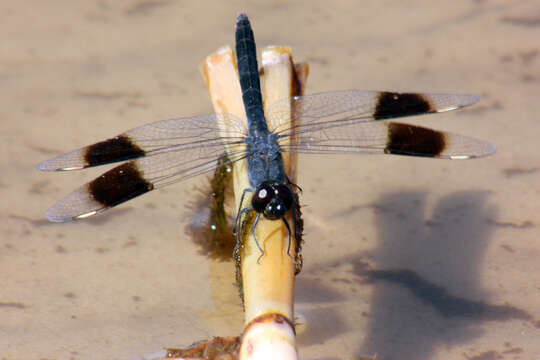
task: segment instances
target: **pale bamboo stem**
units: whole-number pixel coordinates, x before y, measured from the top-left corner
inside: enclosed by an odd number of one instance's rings
[[[270,221],[261,217],[255,229],[255,234],[264,251],[263,257],[249,231],[245,231],[247,239],[242,239],[243,245],[241,252],[241,270],[245,309],[245,323],[249,324],[255,319],[268,314],[277,314],[286,317],[289,321],[276,323],[276,327],[272,328],[268,322],[250,328],[257,329],[256,334],[261,334],[261,327],[269,331],[260,338],[245,333],[244,338],[249,338],[251,346],[256,343],[264,347],[278,338],[285,339],[283,346],[287,353],[294,353],[294,358],[287,355],[287,359],[296,358],[294,329],[283,330],[294,323],[294,297],[295,247],[293,243],[289,245],[289,234],[282,221]],[[245,120],[245,112],[243,107],[234,54],[228,46],[207,57],[200,68],[210,93],[215,112],[232,114]],[[263,75],[263,92],[265,109],[277,100],[291,97],[299,83],[296,77],[290,49],[285,47],[272,47],[263,51],[262,59]],[[236,207],[237,209],[244,189],[251,188],[247,173],[247,165],[244,160],[234,163],[233,178]],[[296,183],[296,157],[285,156],[285,165],[290,180]],[[300,86],[304,83],[307,72],[307,67],[301,73]],[[287,220],[294,232],[294,224],[290,215]],[[270,130],[278,125],[270,122],[269,126]],[[244,201],[244,206],[248,205],[249,201]],[[235,151],[230,147],[227,151]],[[290,242],[294,242],[294,234]]]

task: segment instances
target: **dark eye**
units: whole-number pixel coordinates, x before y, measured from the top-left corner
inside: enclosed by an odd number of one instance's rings
[[[274,189],[275,194],[281,201],[287,210],[291,208],[292,204],[293,204],[294,196],[291,190],[287,185],[283,184],[278,184]]]
[[[272,186],[268,184],[262,184],[255,192],[252,198],[252,206],[255,211],[259,213],[263,212],[263,211],[267,205],[275,195],[274,190]]]

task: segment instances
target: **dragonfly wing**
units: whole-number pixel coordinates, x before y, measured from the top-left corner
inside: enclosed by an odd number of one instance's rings
[[[72,170],[135,158],[106,172],[92,181],[75,190],[48,210],[47,217],[50,221],[59,222],[68,221],[93,215],[159,187],[168,185],[215,169],[218,165],[218,160],[223,158],[226,148],[229,148],[227,164],[245,158],[245,146],[244,142],[245,128],[239,119],[231,115],[212,114],[184,119],[172,119],[145,125],[126,132],[116,137],[57,157],[39,164],[38,169],[47,171],[62,170]]]
[[[472,138],[447,132],[438,131],[414,125],[394,122],[378,122],[360,123],[354,122],[339,126],[321,128],[311,132],[302,132],[294,135],[294,141],[285,142],[281,145],[283,152],[308,153],[355,153],[404,155],[452,159],[465,159],[481,157],[493,154],[496,150],[492,144]]]
[[[283,135],[308,131],[315,131],[320,127],[324,128],[336,124],[346,123],[350,121],[357,122],[368,122],[410,116],[449,111],[473,104],[479,100],[479,96],[468,94],[429,94],[388,92],[353,90],[327,92],[281,100],[272,105],[266,115],[270,119],[270,123],[278,124],[274,132]],[[297,123],[290,129],[291,111],[293,115],[293,121]]]
[[[380,153],[456,159],[474,158],[489,155],[495,152],[495,147],[488,143],[467,137],[408,124],[380,121],[394,118],[449,111],[473,104],[479,100],[478,96],[466,94],[427,94],[401,93],[347,90],[293,98],[279,102],[269,110],[269,117],[283,118],[277,131],[283,151],[302,153]],[[294,126],[284,128],[292,112]]]
[[[237,161],[245,157],[245,153],[242,149],[244,145],[237,145],[237,151],[229,154],[225,161],[218,162],[225,154],[224,148],[214,147],[204,150],[202,148],[179,151],[170,151],[151,156],[129,161],[110,170],[72,192],[49,209],[46,214],[47,219],[54,222],[63,222],[88,217],[102,212],[108,209],[152,190],[201,174],[209,172],[220,166]]]
[[[155,155],[170,151],[179,151],[196,147],[204,147],[223,146],[231,142],[240,141],[246,134],[245,126],[239,118],[229,114],[210,114],[195,117],[164,120],[144,125],[121,134],[115,137],[94,144],[56,157],[38,164],[37,168],[42,171],[58,171],[77,170],[89,167]]]

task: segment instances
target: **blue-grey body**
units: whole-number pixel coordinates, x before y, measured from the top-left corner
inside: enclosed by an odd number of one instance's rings
[[[263,109],[258,67],[256,53],[256,47],[252,30],[246,15],[240,14],[237,21],[236,38],[236,52],[239,77],[248,125],[248,134],[244,140],[246,144],[247,159],[250,184],[254,190],[264,181],[272,180],[281,183],[286,183],[286,177],[277,134],[269,132]]]

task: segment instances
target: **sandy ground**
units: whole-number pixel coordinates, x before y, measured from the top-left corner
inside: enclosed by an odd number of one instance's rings
[[[480,104],[464,111],[410,120],[424,125],[484,139],[497,145],[499,152],[493,157],[471,161],[450,161],[384,156],[301,157],[299,170],[306,225],[305,266],[297,281],[296,309],[307,323],[298,340],[302,359],[351,359],[376,354],[382,360],[407,359],[540,359],[540,188],[539,116],[540,110],[540,2],[519,0],[433,1],[295,1],[242,2],[116,1],[75,2],[55,0],[0,3],[0,127],[3,140],[0,146],[0,359],[143,359],[158,355],[164,346],[181,346],[214,335],[237,335],[242,329],[242,316],[230,263],[217,263],[204,256],[183,230],[199,178],[153,192],[94,219],[68,224],[50,224],[43,218],[47,207],[99,173],[93,170],[77,173],[40,173],[33,168],[37,162],[151,121],[211,112],[212,108],[198,70],[201,59],[221,45],[233,43],[234,18],[239,10],[248,10],[259,46],[282,43],[292,46],[297,60],[307,61],[312,66],[307,93],[347,88],[476,93],[483,96]]]

